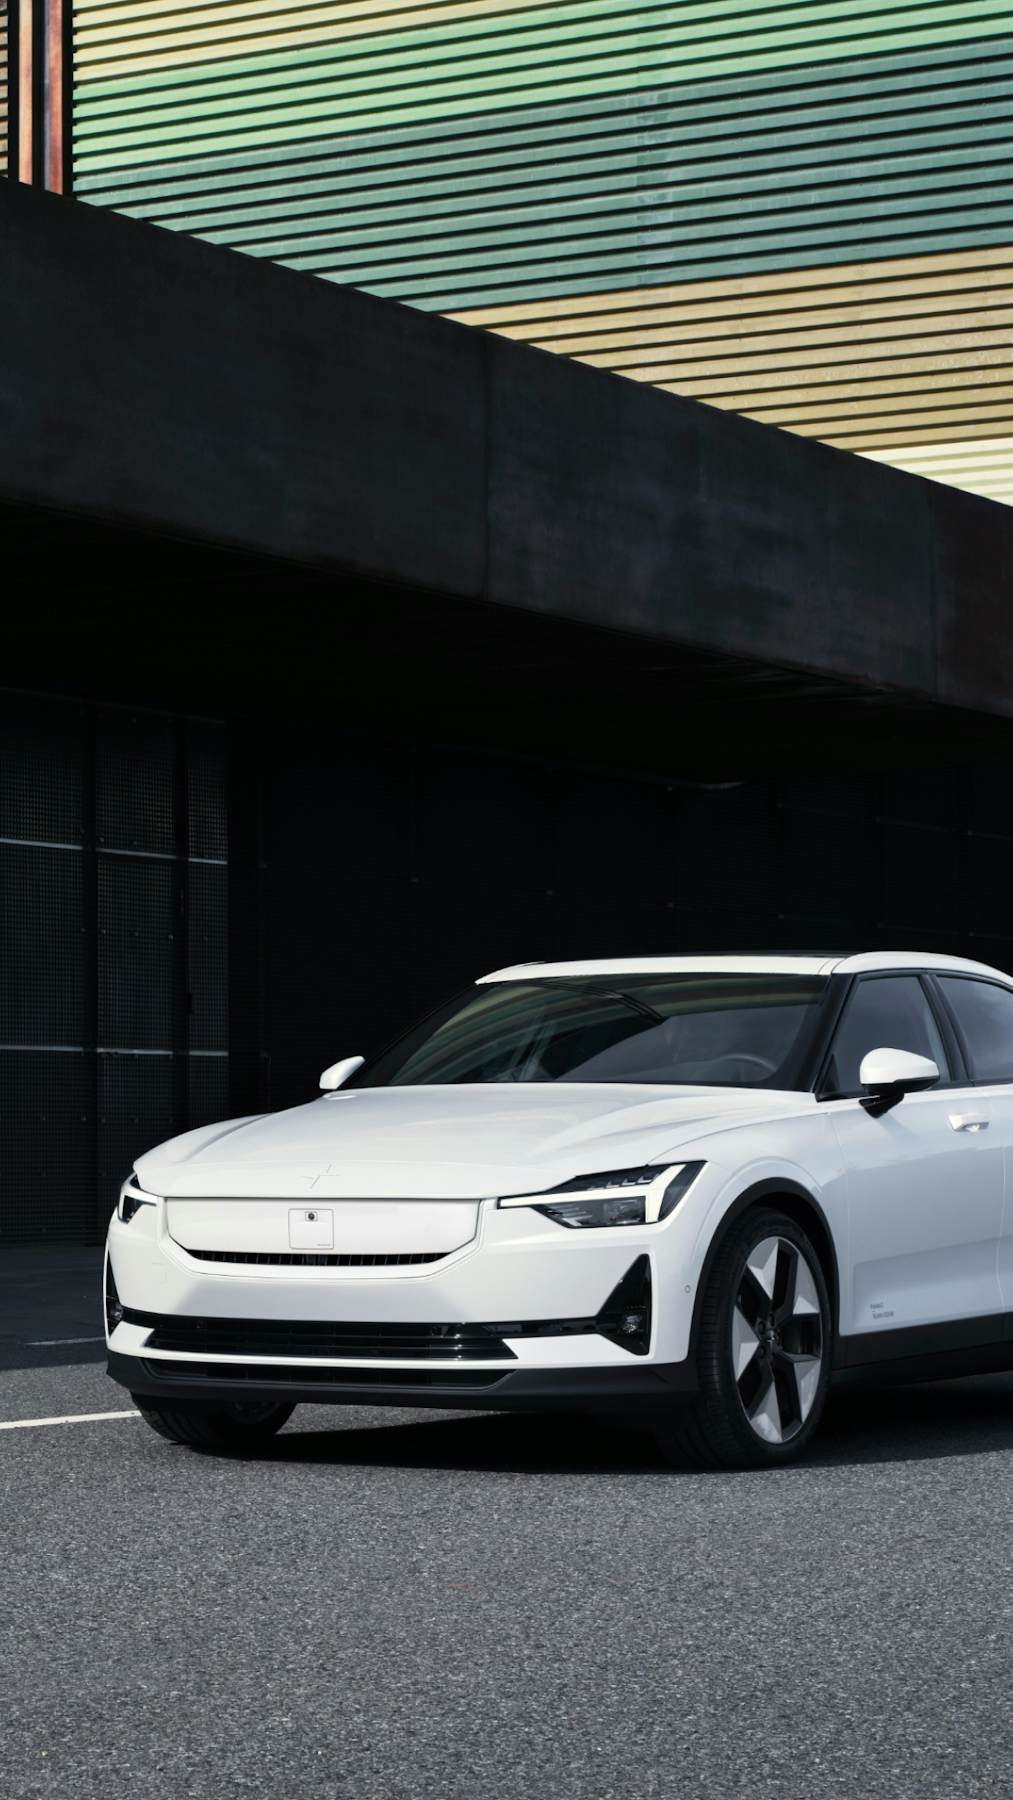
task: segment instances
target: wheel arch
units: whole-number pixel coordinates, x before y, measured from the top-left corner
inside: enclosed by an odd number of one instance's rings
[[[750,1184],[727,1208],[714,1234],[703,1262],[694,1302],[690,1342],[692,1355],[696,1355],[703,1304],[714,1262],[729,1231],[747,1212],[757,1206],[774,1204],[805,1231],[811,1239],[819,1257],[830,1295],[834,1342],[839,1334],[840,1279],[837,1255],[832,1231],[823,1208],[811,1192],[801,1184],[785,1177],[772,1177]]]

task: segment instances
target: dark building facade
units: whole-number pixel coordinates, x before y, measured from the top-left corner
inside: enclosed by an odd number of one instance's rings
[[[412,1016],[485,969],[522,958],[713,949],[920,946],[1013,961],[1012,675],[1006,631],[1013,546],[1008,509],[451,323],[26,189],[0,192],[0,231],[9,276],[0,292],[0,507],[9,573],[0,785],[2,911],[0,1235],[9,1240],[99,1237],[119,1181],[140,1148],[191,1125],[312,1098],[319,1068],[342,1054],[375,1049]]]
[[[283,708],[262,716],[255,733],[226,690],[221,721],[70,697],[4,694],[1,866],[5,971],[0,1078],[4,1124],[2,1232],[8,1240],[92,1239],[102,1232],[119,1182],[139,1150],[193,1124],[313,1098],[318,1070],[341,1054],[376,1049],[404,1023],[487,968],[533,957],[719,949],[915,945],[1012,964],[1013,823],[1009,816],[1010,759],[968,758],[940,726],[935,767],[897,756],[888,717],[875,730],[863,768],[832,762],[759,757],[732,732],[741,760],[712,779],[683,766],[675,744],[654,771],[610,768],[592,744],[535,756],[516,746],[457,743],[385,726],[335,729],[316,694],[311,718]],[[226,759],[238,790],[228,804]]]

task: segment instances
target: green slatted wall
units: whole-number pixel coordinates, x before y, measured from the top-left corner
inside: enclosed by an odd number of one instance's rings
[[[516,336],[893,461],[928,459],[923,472],[1006,497],[1007,462],[978,448],[1013,434],[1013,314],[1013,32],[1013,1],[795,0],[794,4],[704,0],[632,7],[619,0],[568,0],[553,6],[474,0],[397,7],[386,0],[146,0],[79,0],[75,8],[74,187],[83,199]],[[975,302],[986,284],[993,303],[982,322]]]
[[[0,175],[7,175],[10,152],[9,146],[10,112],[9,18],[6,0],[0,0]]]

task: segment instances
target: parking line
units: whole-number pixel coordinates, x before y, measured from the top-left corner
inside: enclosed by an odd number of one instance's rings
[[[0,1431],[19,1429],[61,1425],[109,1419],[120,1419],[140,1417],[139,1413],[134,1408],[130,1410],[47,1417],[36,1419],[0,1422]]]
[[[49,1347],[67,1344],[75,1344],[104,1342],[105,1338],[103,1334],[97,1335],[79,1336],[47,1340],[26,1340],[26,1347]]]

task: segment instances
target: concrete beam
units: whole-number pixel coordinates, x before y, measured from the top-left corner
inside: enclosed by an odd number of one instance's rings
[[[28,502],[420,589],[546,614],[993,713],[1013,715],[1013,656],[1007,629],[1013,556],[1013,512],[755,423],[354,291],[77,203],[0,181],[0,500]]]

